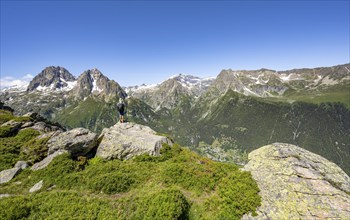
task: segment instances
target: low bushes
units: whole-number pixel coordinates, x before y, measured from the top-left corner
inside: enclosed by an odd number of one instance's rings
[[[240,171],[235,165],[215,162],[200,156],[188,150],[175,145],[174,147],[164,147],[161,157],[140,156],[133,160],[123,161],[116,160],[104,161],[100,158],[94,158],[87,161],[81,159],[78,161],[72,160],[69,154],[58,155],[49,166],[44,169],[36,171],[25,170],[11,182],[0,186],[0,193],[6,193],[15,194],[15,196],[0,200],[0,219],[70,219],[74,218],[83,219],[240,219],[245,213],[254,212],[260,204],[260,199],[257,186],[249,173]],[[28,190],[40,180],[44,181],[43,189],[33,194],[29,194]],[[15,203],[22,204],[17,207],[13,207]]]

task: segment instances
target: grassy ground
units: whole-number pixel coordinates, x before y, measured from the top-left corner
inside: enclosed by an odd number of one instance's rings
[[[25,170],[10,182],[0,186],[0,194],[8,193],[14,196],[0,200],[0,219],[92,219],[240,219],[243,214],[255,211],[260,202],[257,185],[248,172],[240,171],[236,165],[214,162],[176,145],[172,148],[165,146],[160,157],[153,157],[146,155],[140,156],[128,161],[121,161],[117,160],[107,161],[97,158],[89,160],[81,159],[75,162],[66,154],[59,156],[45,169],[36,171]],[[28,189],[41,180],[45,181],[43,187],[40,191],[30,194]]]

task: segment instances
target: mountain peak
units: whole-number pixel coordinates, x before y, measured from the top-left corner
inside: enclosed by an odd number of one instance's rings
[[[56,66],[49,66],[51,67],[46,67],[43,71],[33,78],[33,79],[29,84],[27,91],[41,90],[45,90],[49,89],[54,90],[58,89],[62,89],[70,86],[69,82],[71,82],[75,81],[75,77],[67,70],[64,68],[59,66],[55,67]]]
[[[92,68],[94,69],[87,70],[82,73],[79,77],[77,81],[77,84],[74,89],[74,95],[77,97],[81,98],[85,98],[91,94],[98,95],[102,94],[106,95],[110,95],[114,96],[117,95],[124,98],[126,97],[126,93],[124,91],[120,86],[120,85],[112,80],[109,80],[104,74],[96,68]]]

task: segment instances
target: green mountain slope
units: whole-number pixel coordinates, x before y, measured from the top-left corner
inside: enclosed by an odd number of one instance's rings
[[[197,119],[198,123],[192,123],[196,128],[198,138],[196,140],[197,147],[199,141],[203,141],[208,145],[212,145],[216,141],[222,142],[222,140],[229,139],[230,144],[221,147],[225,149],[235,148],[245,150],[249,152],[263,145],[275,142],[282,142],[295,144],[320,155],[336,163],[349,174],[349,162],[350,154],[348,150],[350,146],[350,111],[343,105],[339,103],[323,103],[319,105],[301,102],[296,102],[291,104],[282,102],[270,102],[263,99],[243,96],[230,90],[223,96],[215,101],[215,105],[210,104],[200,109],[193,109],[192,115],[198,115]],[[191,140],[185,140],[188,142],[182,144],[189,144]],[[200,110],[207,109],[206,111]]]
[[[103,128],[112,126],[114,124],[119,120],[119,114],[116,108],[117,98],[115,98],[107,102],[101,99],[91,96],[82,101],[75,102],[62,110],[58,113],[54,120],[61,124],[70,129],[72,128],[81,127],[87,128],[95,132],[101,132]]]
[[[277,101],[300,101],[317,104],[328,102],[339,102],[343,104],[349,109],[350,109],[350,84],[341,84],[339,85],[331,86],[320,90],[298,91],[288,91],[284,96],[280,98],[276,98]],[[273,98],[270,99],[274,100]]]

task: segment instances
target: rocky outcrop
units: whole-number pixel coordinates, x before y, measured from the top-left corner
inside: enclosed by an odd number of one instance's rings
[[[260,189],[260,194],[262,198],[262,205],[258,209],[258,216],[245,215],[243,219],[347,219],[350,215],[350,177],[335,164],[320,156],[298,147],[290,144],[275,143],[275,144],[265,146],[254,151],[249,154],[249,163],[243,168],[251,172],[253,177],[257,182]]]
[[[155,131],[154,131],[149,127],[132,123],[118,123],[112,127],[104,129],[100,137],[101,141],[97,151],[96,155],[105,159],[129,159],[134,156],[144,154],[146,153],[153,156],[160,156],[160,149],[162,148],[162,144],[165,143],[172,145],[172,142],[166,137],[157,135]]]
[[[36,123],[35,124],[31,126],[31,128],[40,132],[46,132],[44,133],[48,132],[61,130],[60,129],[59,127],[50,125],[45,122],[38,122]]]
[[[47,156],[46,158],[39,162],[34,164],[31,168],[31,170],[35,170],[34,171],[42,169],[46,167],[51,163],[54,158],[64,153],[66,153],[68,152],[63,150],[59,150],[55,152],[54,153]]]
[[[50,139],[47,144],[49,149],[47,153],[51,154],[59,150],[65,150],[69,152],[73,157],[82,156],[83,156],[89,153],[92,149],[96,147],[97,143],[97,134],[91,132],[87,129],[83,128],[75,128],[75,129],[62,133],[59,134]]]
[[[10,120],[0,125],[1,129],[2,127],[2,132],[0,133],[0,137],[7,137],[15,134],[24,129],[33,129],[38,131],[43,134],[44,133],[56,131],[54,132],[63,132],[64,130],[61,125],[57,124],[58,123],[53,123],[40,116],[39,114],[30,112],[30,113],[25,114],[20,117],[15,116],[14,115],[15,119]]]
[[[13,168],[1,171],[0,174],[0,184],[6,183],[13,179],[22,169],[17,167],[15,167]]]

